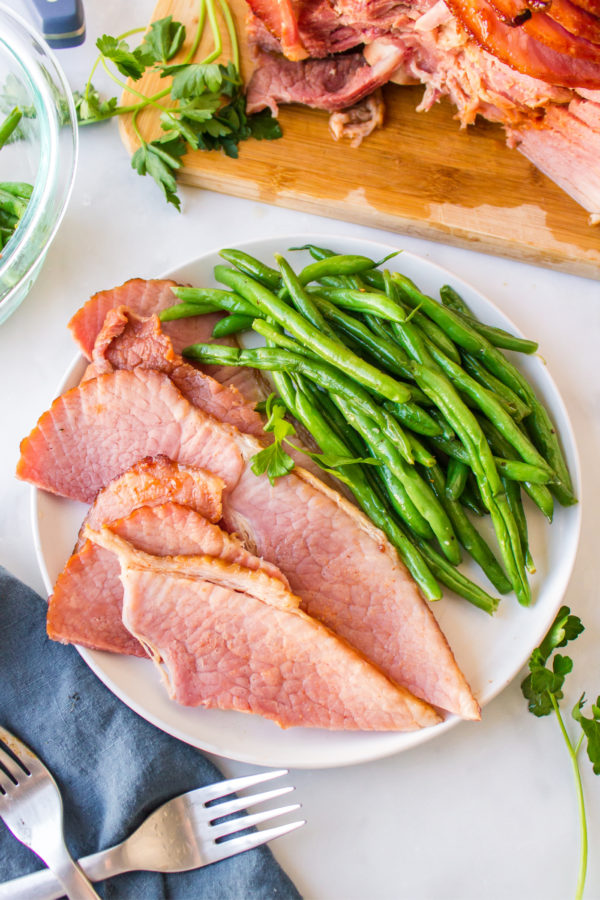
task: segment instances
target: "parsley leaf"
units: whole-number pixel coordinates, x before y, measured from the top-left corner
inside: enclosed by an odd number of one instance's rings
[[[153,63],[165,63],[173,57],[181,49],[186,36],[186,30],[183,24],[173,20],[170,15],[152,23],[148,32],[138,50],[138,57],[143,59],[147,66]]]
[[[529,710],[538,717],[555,713],[570,757],[575,779],[578,802],[580,831],[580,858],[578,879],[575,898],[581,900],[585,884],[588,848],[587,825],[582,782],[578,759],[578,753],[584,737],[587,738],[587,752],[595,774],[600,774],[600,696],[591,708],[592,716],[588,718],[583,713],[585,695],[581,696],[572,711],[572,717],[581,726],[582,735],[576,744],[570,739],[559,708],[565,678],[573,669],[572,658],[554,652],[579,636],[584,629],[580,619],[572,614],[567,606],[562,606],[548,632],[538,647],[532,653],[529,660],[529,674],[521,684],[522,691],[528,702]],[[553,653],[551,665],[547,665]]]
[[[273,393],[266,400],[256,404],[256,410],[267,414],[267,421],[263,427],[264,432],[273,432],[274,442],[253,456],[251,469],[255,475],[266,474],[273,485],[276,478],[286,474],[294,468],[294,460],[282,447],[286,443],[293,449],[309,457],[325,471],[335,476],[345,483],[349,483],[347,478],[339,471],[339,467],[361,463],[379,465],[379,461],[371,457],[364,459],[321,453],[311,452],[290,442],[288,437],[296,435],[296,429],[285,417],[287,409],[284,403]]]
[[[117,98],[113,97],[107,100],[101,100],[99,93],[91,84],[87,92],[74,92],[73,96],[78,122],[84,124],[101,121],[112,116],[117,108],[118,102]]]
[[[276,398],[275,394],[271,394],[265,403],[265,412],[268,418],[262,430],[273,433],[274,438],[273,443],[263,449],[252,457],[251,471],[256,475],[266,474],[272,486],[276,479],[288,473],[293,469],[295,464],[293,459],[283,448],[282,444],[287,437],[296,434],[294,426],[285,419],[286,409],[283,403]]]
[[[583,694],[573,709],[572,714],[573,718],[579,723],[587,739],[587,750],[588,756],[593,766],[593,770],[596,775],[600,775],[600,695],[591,707],[592,717],[588,718],[583,715],[582,710],[585,704],[585,694]]]
[[[186,143],[181,137],[168,134],[150,143],[144,142],[133,155],[131,162],[133,168],[141,175],[150,175],[162,189],[167,201],[180,210],[180,200],[177,194],[177,183],[173,173],[181,166],[181,158],[186,152]]]
[[[171,95],[173,99],[189,99],[200,95],[205,91],[216,93],[220,89],[223,79],[222,66],[214,63],[210,64],[188,64],[163,67],[161,77],[172,76]]]
[[[106,58],[113,62],[121,74],[134,80],[139,80],[144,73],[147,65],[144,59],[144,52],[138,48],[132,52],[125,41],[108,35],[104,35],[97,40],[96,45],[101,54]]]

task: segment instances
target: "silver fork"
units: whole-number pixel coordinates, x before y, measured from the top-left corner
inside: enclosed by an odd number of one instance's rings
[[[12,756],[0,745],[0,816],[14,836],[38,855],[55,875],[62,886],[62,893],[74,900],[99,900],[98,895],[85,874],[72,858],[64,841],[62,800],[57,784],[48,769],[29,748],[4,728],[0,727],[0,740],[11,752]]]
[[[187,871],[202,867],[254,848],[301,827],[306,822],[302,820],[223,840],[231,835],[299,808],[300,803],[263,811],[222,822],[222,818],[295,790],[291,785],[218,803],[214,802],[234,793],[287,774],[287,770],[277,770],[228,780],[194,790],[169,800],[157,809],[123,842],[113,847],[80,859],[79,864],[92,881],[97,881],[130,871],[140,870],[170,873]],[[49,870],[42,870],[0,885],[0,900],[55,900],[63,895],[60,885]]]

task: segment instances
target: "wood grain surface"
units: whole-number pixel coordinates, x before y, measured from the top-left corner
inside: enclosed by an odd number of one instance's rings
[[[327,113],[298,106],[281,107],[279,119],[285,136],[276,142],[250,140],[241,144],[239,159],[233,160],[218,152],[195,151],[186,156],[179,177],[182,182],[224,193],[474,249],[600,280],[600,227],[589,227],[587,213],[515,150],[506,148],[501,128],[484,122],[461,131],[449,103],[440,103],[428,113],[415,112],[424,88],[386,86],[386,124],[355,149],[330,137]],[[170,15],[187,25],[188,35],[181,57],[192,40],[197,18],[197,0],[158,0],[152,20]],[[242,71],[247,79],[251,66],[244,43],[245,0],[230,0],[242,42]],[[138,118],[139,131],[149,140],[160,135],[159,110],[149,107]],[[139,145],[129,117],[121,117],[121,136],[130,153]],[[135,87],[145,93],[161,90],[166,83],[150,72]],[[206,54],[208,44],[199,48],[196,61]]]

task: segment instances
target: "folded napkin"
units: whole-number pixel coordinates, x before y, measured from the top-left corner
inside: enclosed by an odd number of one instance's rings
[[[76,858],[104,849],[126,838],[156,806],[179,793],[221,780],[224,776],[198,750],[171,737],[138,716],[113,695],[90,670],[73,647],[50,642],[45,633],[46,602],[0,567],[0,722],[38,753],[55,776],[63,796],[67,844]],[[200,898],[239,900],[276,897],[280,900],[299,900],[300,895],[265,846],[191,872],[167,875],[143,872],[125,874],[96,885],[99,893],[106,898],[190,900]],[[11,879],[42,867],[38,858],[14,838],[0,820],[0,882]]]

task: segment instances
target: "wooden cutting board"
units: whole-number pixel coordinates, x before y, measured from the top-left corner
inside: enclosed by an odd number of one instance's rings
[[[593,278],[600,278],[600,226],[589,227],[586,212],[516,151],[506,148],[501,128],[485,122],[461,131],[449,103],[440,103],[428,113],[415,112],[424,88],[391,86],[385,87],[386,124],[356,148],[330,138],[327,113],[300,107],[281,107],[279,119],[285,136],[277,141],[249,141],[242,143],[237,161],[216,152],[193,152],[186,156],[179,177],[182,182],[237,196],[486,252]],[[168,15],[186,24],[188,35],[181,56],[192,39],[197,21],[197,0],[159,0],[152,20]],[[230,0],[242,42],[242,71],[247,79],[251,67],[244,44],[245,0]],[[158,109],[146,108],[137,121],[144,138],[152,139],[161,134]],[[121,117],[121,135],[130,153],[139,146],[129,117]],[[144,94],[160,90],[166,84],[151,73],[135,84]],[[195,55],[198,61],[208,52],[209,43]]]

